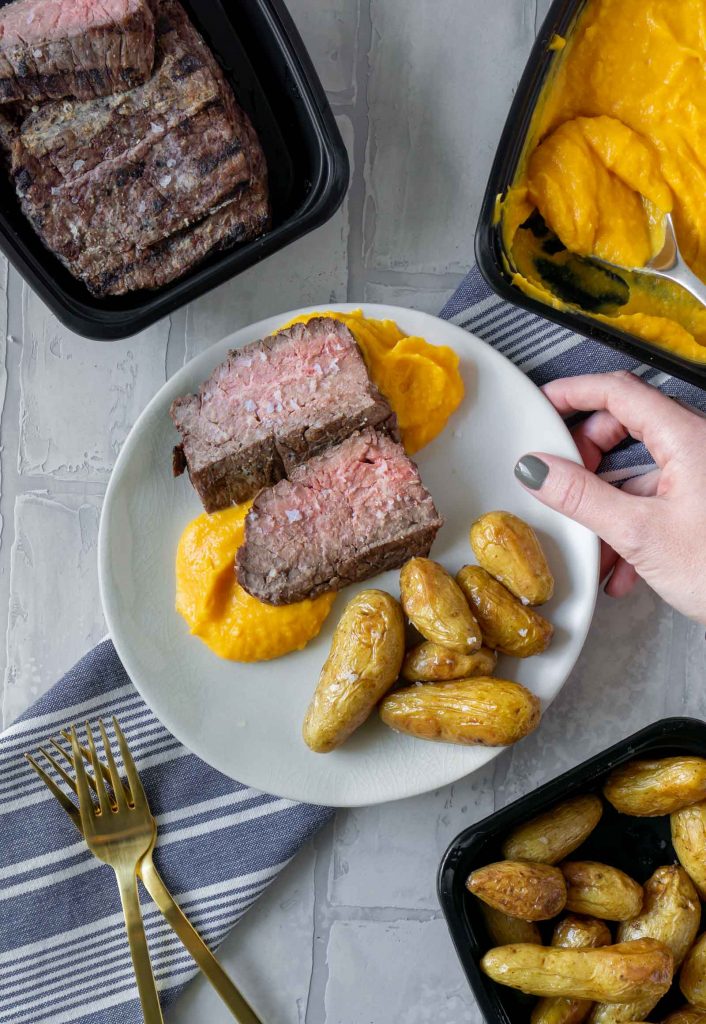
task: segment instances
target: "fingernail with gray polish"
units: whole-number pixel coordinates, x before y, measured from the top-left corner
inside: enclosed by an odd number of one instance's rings
[[[549,467],[544,461],[533,455],[526,455],[519,460],[515,467],[514,471],[515,475],[520,482],[527,487],[533,490],[540,490],[549,472]]]

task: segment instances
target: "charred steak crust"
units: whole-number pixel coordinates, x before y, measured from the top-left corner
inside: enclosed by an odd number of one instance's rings
[[[181,447],[191,480],[208,513],[251,498],[261,489],[277,483],[302,463],[349,436],[354,431],[370,425],[396,434],[396,420],[388,403],[370,379],[357,343],[346,326],[329,317],[317,317],[232,352],[201,386],[198,393],[179,398],[172,404],[171,417],[181,436]]]
[[[243,588],[259,600],[274,605],[290,604],[367,579],[381,572],[400,567],[409,557],[427,556],[442,521],[414,463],[407,457],[401,444],[374,429],[365,429],[294,470],[289,478],[257,494],[245,523],[245,539],[236,557],[237,578]]]
[[[101,4],[88,0],[17,0],[0,10],[0,103],[24,100],[35,102],[72,96],[87,99],[116,92],[124,92],[145,81],[151,73],[155,54],[155,27],[153,14],[148,0],[102,0]]]

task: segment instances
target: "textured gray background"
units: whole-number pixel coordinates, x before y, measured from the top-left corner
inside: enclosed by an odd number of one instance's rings
[[[495,143],[547,0],[289,0],[331,100],[352,158],[353,180],[348,200],[330,224],[134,340],[105,346],[81,340],[60,326],[14,272],[0,262],[0,517],[0,614],[7,617],[2,714],[8,724],[104,633],[96,580],[96,542],[101,501],[114,460],[136,416],[165,379],[192,356],[240,325],[299,306],[364,298],[437,312],[471,261],[474,226]],[[704,715],[704,629],[678,617],[644,588],[620,606],[601,596],[583,657],[537,734],[479,774],[424,798],[343,814],[296,861],[232,934],[223,951],[226,963],[268,1024],[450,1024],[480,1019],[452,951],[436,902],[435,873],[441,853],[460,829],[635,729],[667,714]],[[231,1020],[207,985],[197,981],[170,1016],[171,1024],[224,1024]]]

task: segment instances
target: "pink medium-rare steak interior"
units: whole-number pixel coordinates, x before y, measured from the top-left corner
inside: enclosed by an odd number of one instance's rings
[[[410,557],[426,556],[442,523],[430,493],[424,488],[417,469],[400,444],[387,435],[367,428],[295,469],[289,478],[258,494],[246,519],[245,540],[237,555],[237,577],[242,586],[256,598],[275,605],[291,603],[370,578],[380,572],[399,567]]]
[[[147,5],[145,0],[69,0],[16,0],[0,10],[0,41],[6,44],[49,41],[68,35],[118,25],[131,16],[142,11]]]

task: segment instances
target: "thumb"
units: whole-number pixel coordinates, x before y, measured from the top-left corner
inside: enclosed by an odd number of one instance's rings
[[[649,503],[654,511],[654,503],[649,499],[625,493],[604,481],[582,466],[560,457],[541,453],[524,455],[515,466],[515,476],[539,501],[572,519],[597,534],[621,555],[632,560],[645,539],[644,529],[649,513],[644,504]]]

